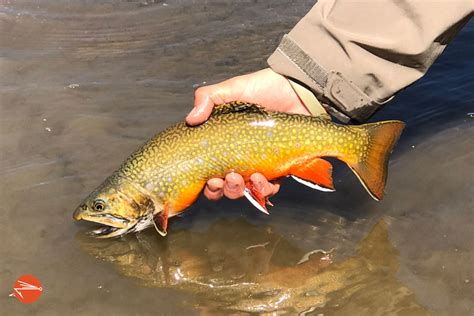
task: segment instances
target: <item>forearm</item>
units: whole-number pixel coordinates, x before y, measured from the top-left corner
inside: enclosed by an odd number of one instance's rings
[[[365,121],[396,93],[424,75],[428,69],[450,41],[470,18],[473,11],[473,1],[437,1],[413,0],[406,2],[388,0],[378,1],[320,0],[283,40],[277,49],[268,60],[269,65],[277,72],[305,83],[325,103],[335,109],[338,117],[344,120],[344,116],[360,122]]]

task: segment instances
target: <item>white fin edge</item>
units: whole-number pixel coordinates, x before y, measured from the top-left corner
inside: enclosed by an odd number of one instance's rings
[[[356,170],[351,167],[350,167],[351,169],[354,173],[360,182],[363,186],[364,188],[373,199],[377,201],[380,201],[380,199],[375,196],[370,190],[364,181],[361,177],[357,172]]]
[[[267,215],[269,215],[269,212],[259,204],[257,200],[254,198],[252,194],[248,188],[245,188],[244,191],[244,195],[251,203],[254,206],[260,211]]]
[[[311,182],[300,178],[296,176],[292,175],[291,177],[296,181],[313,189],[319,190],[325,192],[333,192],[336,190],[323,187]]]

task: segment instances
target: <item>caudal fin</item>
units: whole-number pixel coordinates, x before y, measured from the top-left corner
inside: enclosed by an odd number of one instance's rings
[[[369,142],[367,151],[362,153],[357,161],[353,162],[347,162],[350,167],[354,172],[372,197],[377,200],[383,199],[385,185],[387,176],[387,169],[389,156],[393,149],[405,125],[402,121],[385,121],[361,125],[360,127],[366,129],[368,133]]]

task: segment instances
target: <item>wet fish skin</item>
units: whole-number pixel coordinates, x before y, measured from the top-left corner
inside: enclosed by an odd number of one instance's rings
[[[257,105],[239,102],[234,102],[217,106],[206,123],[192,128],[181,122],[158,134],[136,151],[98,188],[94,191],[74,213],[74,218],[97,222],[109,226],[106,232],[98,232],[99,237],[112,237],[143,228],[154,223],[158,231],[165,235],[168,218],[180,213],[195,201],[208,179],[215,177],[223,177],[230,172],[238,172],[247,182],[251,174],[259,172],[271,180],[290,175],[296,176],[302,183],[313,184],[328,190],[333,190],[330,163],[319,157],[335,157],[347,163],[356,174],[373,198],[381,199],[383,195],[388,157],[404,127],[401,121],[388,121],[357,126],[338,125],[323,117],[313,117],[304,115],[267,111]],[[264,205],[266,201],[259,199],[257,191],[252,191],[258,203]],[[98,200],[103,208],[95,209]],[[114,218],[123,221],[115,226]],[[124,226],[123,219],[129,221]]]

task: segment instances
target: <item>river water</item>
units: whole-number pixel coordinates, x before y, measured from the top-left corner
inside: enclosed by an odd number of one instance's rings
[[[386,314],[412,315],[474,315],[474,119],[468,115],[474,111],[474,24],[470,21],[424,78],[402,93],[372,120],[401,119],[408,125],[391,159],[386,199],[374,203],[349,170],[343,164],[335,164],[335,194],[316,192],[288,179],[274,202],[270,217],[259,214],[246,200],[210,202],[202,198],[182,216],[171,219],[168,238],[161,238],[152,230],[120,239],[101,241],[85,237],[90,225],[73,222],[71,215],[77,204],[144,141],[172,123],[182,120],[191,107],[195,87],[265,67],[265,61],[282,37],[309,9],[313,1],[302,1],[289,5],[287,1],[92,1],[2,1],[0,5],[0,180],[0,314],[127,314],[146,315],[247,313],[305,313],[309,315]],[[8,296],[16,279],[23,274],[33,274],[41,280],[44,292],[38,301],[27,306]]]

